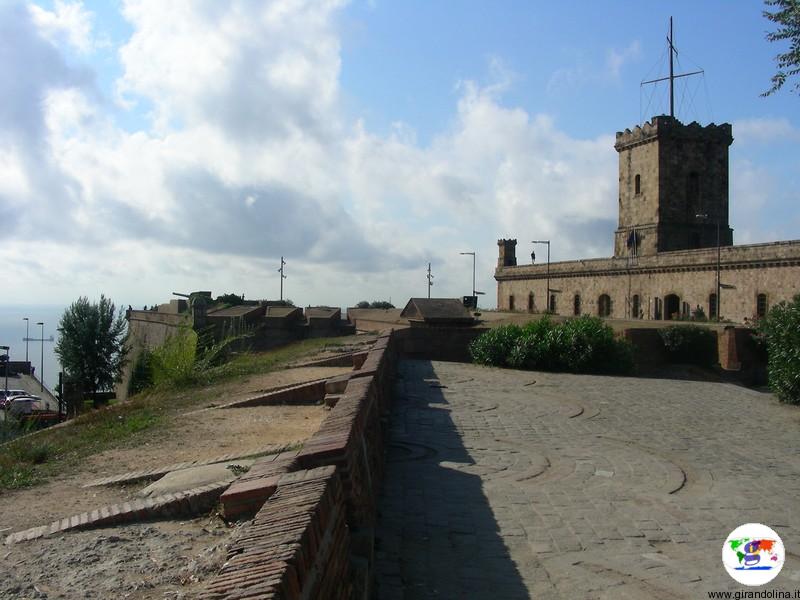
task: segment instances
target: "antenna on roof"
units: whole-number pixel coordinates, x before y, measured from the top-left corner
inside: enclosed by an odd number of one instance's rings
[[[670,117],[675,117],[674,110],[674,80],[680,78],[705,73],[703,69],[693,72],[675,75],[673,63],[674,56],[677,56],[678,52],[674,45],[673,26],[673,21],[671,16],[670,21],[669,34],[667,38],[669,57],[669,76],[641,82],[640,86],[657,83],[663,81],[669,81],[670,103]]]
[[[432,275],[431,270],[431,264],[429,261],[427,273],[428,285],[428,298],[430,299],[431,292],[431,288],[433,285],[433,281],[434,275]]]
[[[287,278],[287,277],[284,273],[286,263],[283,256],[281,256],[281,265],[278,271],[280,274],[280,301],[283,302],[283,280]]]

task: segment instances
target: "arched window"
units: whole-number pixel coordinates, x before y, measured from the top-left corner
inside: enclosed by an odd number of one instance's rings
[[[635,174],[634,182],[635,194],[638,195],[641,193],[641,177],[639,174]]]
[[[603,294],[599,296],[598,303],[598,316],[603,317],[609,317],[611,314],[611,300],[608,294]]]
[[[556,298],[555,294],[551,294],[550,296],[549,311],[552,313],[556,313]]]
[[[574,297],[574,308],[573,306],[574,314],[575,316],[579,316],[581,313],[581,298],[580,294],[575,294]]]
[[[663,316],[663,302],[661,298],[655,298],[654,307],[654,320],[662,320]]]
[[[757,318],[762,318],[766,316],[768,309],[767,297],[766,294],[761,293],[757,295],[756,312]]]
[[[637,294],[632,297],[632,306],[631,317],[634,319],[639,319],[641,310],[640,303],[640,296]]]
[[[534,296],[533,292],[530,292],[528,296],[528,310],[529,312],[533,312],[534,308]]]
[[[515,309],[515,302],[514,295],[509,295],[509,309],[510,311],[514,311]]]
[[[718,317],[717,296],[715,293],[709,295],[708,305],[709,307],[709,319],[715,319]]]

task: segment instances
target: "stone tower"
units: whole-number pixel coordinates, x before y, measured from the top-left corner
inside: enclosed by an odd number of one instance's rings
[[[728,149],[733,140],[731,124],[701,126],[695,122],[687,126],[670,116],[657,116],[642,126],[616,133],[615,148],[619,154],[619,223],[615,233],[614,256],[651,255],[658,252],[713,247],[717,245],[717,223],[722,247],[732,245],[732,231],[729,225],[729,206]]]
[[[499,249],[498,258],[498,267],[517,266],[516,253],[517,239],[501,239],[497,241]]]

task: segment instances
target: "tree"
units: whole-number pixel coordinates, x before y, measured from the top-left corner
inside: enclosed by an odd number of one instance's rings
[[[768,96],[781,89],[788,78],[800,74],[800,0],[764,0],[767,6],[776,7],[776,11],[772,12],[765,10],[762,14],[769,20],[780,25],[777,30],[766,34],[766,39],[771,42],[790,40],[790,46],[788,51],[777,54],[775,58],[778,69],[777,73],[771,78],[772,86],[768,91],[764,92],[761,96]],[[795,83],[794,90],[800,94],[800,83]]]
[[[368,308],[377,309],[390,309],[395,308],[394,305],[387,301],[374,301],[370,302],[363,300],[356,304],[355,308],[360,308],[364,309]]]
[[[121,372],[125,362],[128,348],[125,346],[126,322],[122,309],[117,313],[113,302],[101,295],[99,303],[90,302],[87,297],[81,297],[66,310],[62,316],[59,325],[61,334],[55,349],[68,379],[79,385],[83,393],[90,392],[94,395],[99,391],[110,390],[115,382],[119,381]]]
[[[214,302],[216,304],[225,304],[229,306],[236,306],[240,305],[244,303],[244,293],[240,296],[233,293],[226,293],[218,296]]]

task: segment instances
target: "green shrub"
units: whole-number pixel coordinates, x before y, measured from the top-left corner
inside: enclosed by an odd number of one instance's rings
[[[526,324],[522,329],[508,326],[490,331],[474,341],[470,348],[473,359],[478,363],[532,370],[563,371],[578,373],[629,373],[633,367],[632,352],[628,341],[615,338],[613,330],[599,318],[586,316],[556,324],[546,318]]]
[[[518,339],[522,334],[522,329],[516,325],[503,325],[488,331],[477,338],[470,344],[469,351],[473,361],[479,364],[494,366],[507,366],[510,353]]]
[[[767,353],[768,382],[770,387],[781,401],[794,404],[800,404],[800,295],[796,295],[791,303],[782,302],[772,307],[766,316],[760,320],[757,326],[759,333],[766,341]]]
[[[694,325],[674,325],[659,330],[659,334],[663,342],[670,361],[674,363],[681,363],[692,364],[704,367],[710,367],[717,363],[718,359],[717,339],[715,333],[706,328]]]
[[[173,386],[189,383],[193,380],[197,343],[197,334],[189,328],[180,328],[177,332],[168,337],[163,345],[151,352],[150,363],[152,382],[155,387]]]
[[[529,322],[522,328],[521,332],[508,353],[507,365],[514,368],[521,369],[529,369],[544,368],[549,360],[548,356],[551,345],[550,339],[552,330],[557,326],[546,316],[541,319]]]

